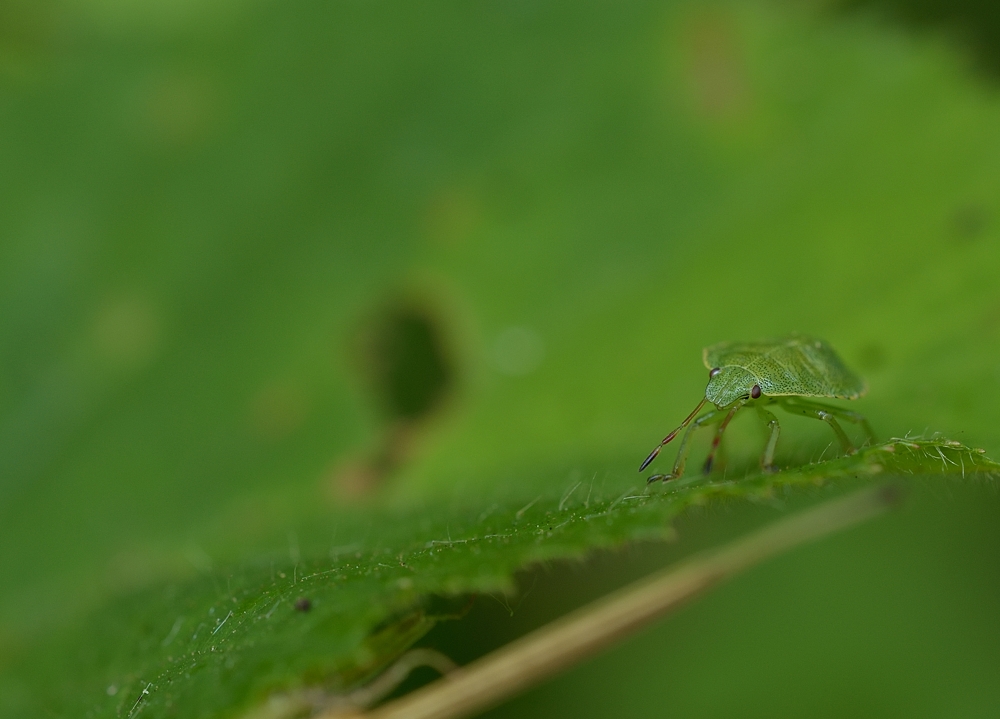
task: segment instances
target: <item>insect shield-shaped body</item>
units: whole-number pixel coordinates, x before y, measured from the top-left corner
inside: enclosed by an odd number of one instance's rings
[[[690,415],[654,449],[639,468],[641,472],[655,459],[661,448],[686,428],[673,469],[670,473],[653,475],[648,481],[675,479],[683,474],[690,439],[695,428],[717,426],[711,449],[704,466],[705,473],[709,473],[717,450],[725,429],[739,410],[745,407],[753,407],[770,432],[760,464],[764,471],[773,471],[773,458],[780,431],[778,420],[766,407],[776,405],[789,412],[828,422],[847,454],[856,451],[837,418],[860,425],[870,443],[876,440],[866,419],[857,413],[818,402],[810,398],[858,399],[867,391],[866,383],[845,365],[830,346],[822,340],[801,335],[791,335],[783,338],[753,342],[724,342],[703,349],[703,360],[710,371],[705,396]],[[709,401],[716,407],[700,415],[702,409]]]

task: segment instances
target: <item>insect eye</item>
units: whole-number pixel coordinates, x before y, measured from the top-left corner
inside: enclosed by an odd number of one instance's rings
[[[711,369],[709,373],[709,378],[711,379],[713,378],[721,372],[721,368],[717,367],[712,369]]]
[[[759,385],[755,384],[751,390],[751,398],[756,399],[761,396],[761,389]]]

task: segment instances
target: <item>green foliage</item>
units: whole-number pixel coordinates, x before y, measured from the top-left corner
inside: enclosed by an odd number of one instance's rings
[[[705,381],[692,357],[712,342],[807,331],[826,337],[870,380],[871,393],[859,406],[882,436],[927,428],[1000,452],[1000,316],[997,305],[1000,107],[953,48],[929,36],[910,37],[876,21],[769,3],[640,3],[621,8],[573,5],[378,6],[320,2],[116,3],[85,1],[4,4],[0,17],[0,576],[0,716],[109,716],[231,713],[275,688],[317,682],[339,692],[364,681],[441,617],[461,611],[427,597],[509,589],[519,567],[668,533],[667,522],[685,507],[718,496],[772,501],[822,480],[971,472],[987,467],[980,455],[941,441],[898,443],[813,467],[828,441],[827,428],[788,423],[777,464],[807,469],[737,482],[689,478],[646,491],[633,467]],[[740,477],[761,446],[755,418],[732,426],[721,477]],[[961,575],[969,583],[995,565],[982,542]],[[955,632],[934,645],[985,665]],[[923,525],[900,530],[900,547],[919,546]],[[299,596],[312,600],[309,613],[293,609]]]
[[[330,693],[344,693],[371,678],[440,620],[460,612],[460,603],[429,600],[434,596],[460,598],[471,593],[510,591],[513,572],[537,562],[583,556],[589,551],[630,541],[670,538],[672,519],[687,508],[735,499],[772,502],[791,498],[795,489],[837,486],[850,478],[910,475],[965,478],[1000,477],[1000,465],[955,441],[898,439],[845,457],[782,472],[727,480],[711,477],[682,479],[652,490],[576,481],[560,495],[540,494],[523,506],[506,502],[395,513],[373,513],[344,533],[359,540],[318,556],[287,557],[215,569],[205,575],[151,588],[115,602],[85,619],[82,629],[35,652],[35,656],[66,658],[46,672],[29,658],[16,672],[39,699],[6,700],[9,716],[44,714],[122,716],[141,705],[144,716],[231,717],[274,692],[318,685]]]

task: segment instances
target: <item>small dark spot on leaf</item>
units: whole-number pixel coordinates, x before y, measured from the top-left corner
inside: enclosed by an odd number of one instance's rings
[[[881,498],[889,507],[898,507],[902,502],[904,495],[904,491],[903,487],[896,483],[888,484],[881,488],[880,492]]]
[[[295,602],[294,606],[296,611],[303,612],[308,612],[311,608],[312,605],[310,599],[303,597],[299,597]]]
[[[980,205],[974,204],[967,204],[954,209],[950,219],[950,233],[953,239],[958,242],[970,242],[980,238],[989,225],[989,215],[986,209]]]

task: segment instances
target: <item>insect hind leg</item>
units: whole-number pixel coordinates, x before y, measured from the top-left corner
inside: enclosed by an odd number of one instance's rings
[[[875,445],[878,441],[876,436],[871,426],[866,418],[859,413],[834,407],[827,407],[827,411],[842,419],[853,423],[860,426],[866,437],[864,445]]]
[[[724,433],[729,424],[735,415],[744,404],[746,399],[738,401],[728,412],[725,416],[720,425],[713,440],[709,454],[706,459],[703,469],[704,474],[708,474],[711,472],[715,456]]]
[[[805,400],[800,398],[782,397],[776,400],[787,412],[817,419],[827,422],[837,437],[846,453],[853,454],[856,450],[853,444],[836,419],[838,418],[860,425],[866,436],[866,444],[876,442],[875,435],[867,421],[863,416],[857,413],[810,400]]]

